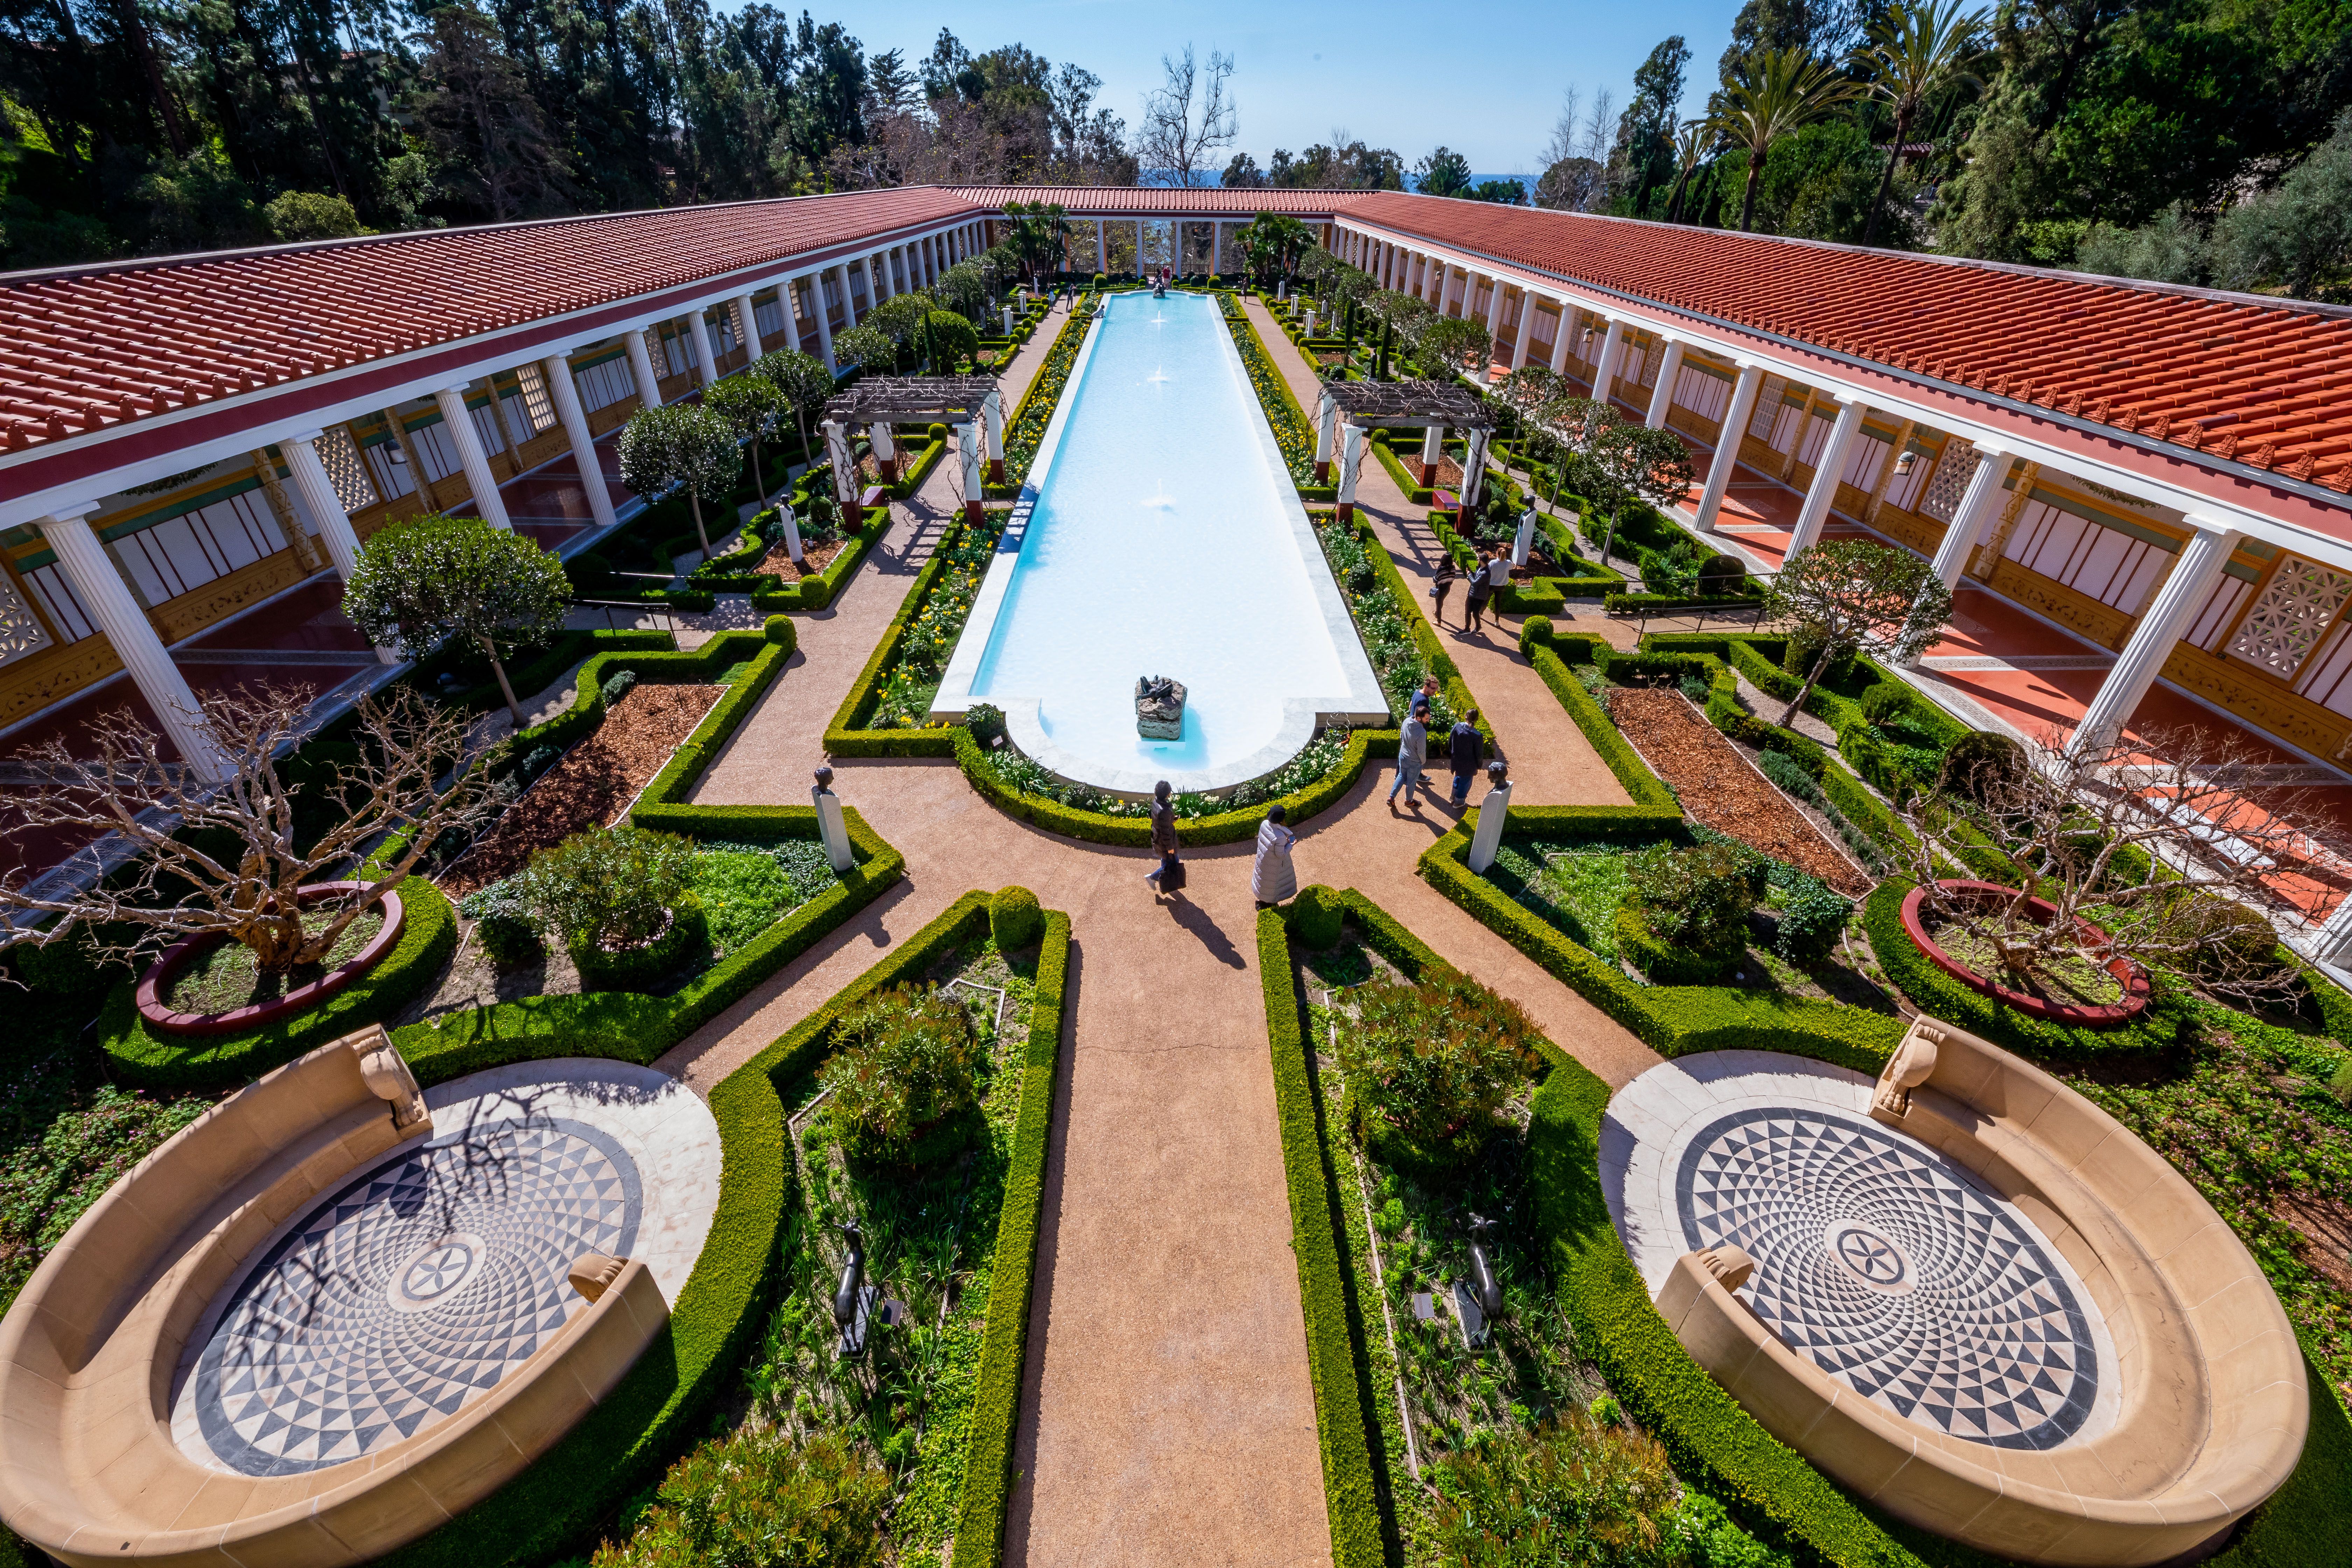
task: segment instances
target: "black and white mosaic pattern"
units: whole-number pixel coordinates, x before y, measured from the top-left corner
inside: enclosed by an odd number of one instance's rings
[[[571,1119],[547,1117],[479,1124],[402,1152],[346,1184],[273,1247],[227,1300],[195,1365],[194,1406],[206,1448],[235,1471],[259,1476],[292,1474],[358,1458],[445,1419],[496,1385],[587,1304],[566,1278],[581,1254],[631,1255],[644,1206],[636,1163],[611,1132]]]
[[[1675,1172],[1674,1199],[1689,1248],[1737,1244],[1757,1260],[1744,1294],[1765,1324],[1824,1371],[1894,1413],[1967,1440],[2009,1448],[2052,1449],[2081,1430],[2096,1399],[2099,1368],[2093,1330],[2073,1290],[2037,1237],[2002,1204],[1932,1151],[1865,1121],[1818,1106],[1732,1110],[1703,1126],[1686,1142]]]

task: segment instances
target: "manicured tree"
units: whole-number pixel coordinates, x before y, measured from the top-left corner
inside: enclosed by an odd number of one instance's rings
[[[958,312],[935,309],[925,317],[924,334],[931,353],[935,373],[951,375],[963,362],[976,357],[979,351],[979,333],[971,321]]]
[[[986,270],[978,261],[967,260],[960,262],[941,275],[931,292],[942,304],[970,319],[976,320],[986,311],[992,297],[992,285]]]
[[[1982,85],[1967,68],[1979,54],[1990,18],[1985,9],[1962,12],[1962,0],[1913,0],[1897,5],[1872,29],[1872,44],[1864,59],[1872,78],[1871,91],[1893,106],[1894,132],[1881,183],[1866,220],[1862,244],[1870,245],[1886,205],[1895,173],[1913,126],[1928,101],[1953,87]]]
[[[763,512],[769,506],[761,452],[761,438],[772,434],[790,406],[783,392],[775,383],[753,373],[729,376],[705,390],[701,405],[724,422],[739,439],[750,441],[752,457],[752,472]]]
[[[833,341],[836,363],[863,367],[875,374],[887,374],[895,364],[898,347],[887,332],[869,321],[835,334]]]
[[[1935,640],[1952,611],[1953,596],[1929,563],[1907,552],[1860,539],[1838,539],[1816,542],[1789,558],[1767,592],[1765,615],[1820,650],[1797,693],[1777,722],[1788,727],[1825,670],[1856,653],[1896,663],[1914,658]]]
[[[502,661],[515,647],[546,640],[561,631],[570,586],[561,562],[532,540],[477,519],[435,514],[383,528],[366,542],[342,601],[342,610],[373,645],[396,647],[411,658],[424,657],[452,637],[485,650],[519,730],[525,721]]]
[[[637,410],[625,427],[618,446],[624,482],[649,501],[683,488],[688,494],[703,552],[707,557],[711,549],[701,506],[702,497],[722,498],[740,478],[743,459],[734,429],[714,412],[698,405],[680,403]],[[851,337],[845,332],[836,345]]]
[[[1486,363],[1491,352],[1491,338],[1484,323],[1466,317],[1454,317],[1433,314],[1421,321],[1412,341],[1414,356],[1427,373],[1443,366],[1445,374],[1461,374]]]
[[[313,693],[307,688],[243,688],[203,697],[196,722],[226,763],[229,779],[217,788],[193,781],[154,734],[120,707],[78,728],[74,751],[55,738],[27,752],[28,774],[0,795],[0,825],[80,840],[118,833],[135,854],[121,873],[87,887],[48,889],[19,873],[0,883],[0,908],[14,915],[4,946],[45,947],[75,934],[100,957],[136,962],[183,938],[219,934],[249,949],[258,970],[273,976],[321,962],[379,893],[400,883],[445,836],[462,835],[502,809],[505,797],[475,763],[483,752],[467,713],[430,704],[405,688],[358,700],[355,761],[330,771],[289,765],[306,733]],[[303,910],[296,889],[331,873],[366,885],[356,898]],[[360,858],[393,833],[405,834],[394,852],[362,863]]]
[[[1554,470],[1553,494],[1556,498],[1564,447],[1557,434],[1543,421],[1543,409],[1560,396],[1559,379],[1548,366],[1529,363],[1502,377],[1494,389],[1495,399],[1507,412],[1508,426],[1517,441],[1519,460],[1529,475],[1532,491],[1538,458],[1549,463]]]
[[[751,372],[777,386],[794,416],[802,442],[803,461],[810,458],[808,421],[833,395],[836,380],[820,358],[796,350],[781,350],[765,354],[751,367]]]
[[[893,296],[870,310],[861,325],[870,326],[885,334],[895,347],[891,361],[894,368],[904,360],[904,349],[919,346],[923,319],[935,303],[926,294],[908,292]]]
[[[1724,139],[1746,148],[1749,158],[1738,228],[1751,229],[1756,198],[1769,148],[1781,138],[1822,117],[1858,94],[1859,86],[1840,75],[1836,68],[1797,48],[1759,51],[1745,60],[1727,82],[1715,123]]]

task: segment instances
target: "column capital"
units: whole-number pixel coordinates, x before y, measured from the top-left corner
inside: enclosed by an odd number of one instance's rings
[[[84,521],[100,509],[101,503],[96,500],[74,503],[55,509],[51,513],[40,520],[39,523],[58,522],[61,523]]]
[[[313,426],[308,428],[296,430],[278,437],[278,440],[306,443],[315,442],[324,435],[323,426]]]
[[[2236,524],[2191,513],[2185,514],[2182,521],[2201,535],[2217,540],[2232,542],[2237,539],[2244,537],[2244,530]]]

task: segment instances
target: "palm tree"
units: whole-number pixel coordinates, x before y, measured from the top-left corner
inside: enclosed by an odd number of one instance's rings
[[[1956,84],[1981,84],[1967,68],[1979,57],[1990,16],[1983,8],[1961,13],[1962,0],[1921,0],[1916,4],[1901,3],[1872,30],[1872,45],[1863,58],[1873,78],[1870,90],[1894,106],[1894,137],[1879,190],[1866,220],[1863,244],[1872,243],[1911,126],[1929,99]]]
[[[1748,148],[1749,161],[1738,228],[1751,229],[1756,195],[1769,150],[1782,137],[1819,119],[1858,94],[1859,87],[1839,75],[1835,68],[1798,48],[1760,51],[1748,58],[1727,84],[1714,125],[1725,139]]]
[[[1675,142],[1677,174],[1664,219],[1668,223],[1679,222],[1682,205],[1689,184],[1698,166],[1716,152],[1721,133],[1714,123],[1704,119],[1692,119],[1682,123]]]

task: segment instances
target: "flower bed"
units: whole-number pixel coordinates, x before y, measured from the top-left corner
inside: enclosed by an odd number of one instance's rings
[[[1926,928],[1922,916],[1927,889],[1914,886],[1904,897],[1900,915],[1906,933],[1936,967],[1969,988],[2031,1016],[2066,1026],[2101,1029],[2119,1027],[2146,1011],[2152,990],[2147,971],[2127,958],[2115,957],[2105,967],[2122,995],[2113,1004],[2071,1003],[2005,986],[1953,956]],[[1938,884],[1947,896],[1959,901],[1985,905],[2007,903],[2017,890],[1985,882],[1946,879]],[[2055,907],[2038,898],[2025,901],[2025,916],[2038,925],[2047,925],[2058,916]],[[2077,921],[2078,932],[2087,946],[2103,945],[2106,934],[2090,922]]]
[[[1309,513],[1327,560],[1394,715],[1409,711],[1411,700],[1427,675],[1437,675],[1442,689],[1432,707],[1432,733],[1439,733],[1477,703],[1367,521],[1339,523],[1333,512]],[[1478,727],[1492,746],[1495,738],[1490,716],[1482,713]]]
[[[718,701],[721,687],[698,684],[655,685],[640,681],[614,700],[596,730],[546,773],[498,821],[497,826],[438,879],[446,891],[460,898],[515,873],[540,849],[551,847],[585,826],[611,824],[656,775]]]
[[[1222,292],[1215,296],[1250,380],[1295,485],[1312,488],[1316,434],[1312,420],[1305,414],[1234,295]]]
[[[177,983],[190,967],[224,946],[228,939],[219,933],[190,937],[168,948],[139,981],[136,1002],[147,1027],[167,1035],[203,1037],[237,1033],[293,1016],[342,991],[380,962],[397,942],[404,924],[403,906],[396,891],[387,890],[381,898],[373,930],[346,960],[276,996],[222,1009],[191,1013],[178,1008]],[[307,885],[297,891],[298,905],[323,903],[348,899],[368,888],[366,882],[337,881]],[[368,917],[363,915],[345,932],[347,939]]]
[[[936,668],[921,678],[908,665],[909,645],[920,636],[923,658],[942,668],[983,579],[996,541],[1011,514],[1009,508],[987,511],[981,524],[950,522],[825,731],[822,743],[828,756],[947,756],[954,754],[953,729],[929,723],[928,710],[940,678]],[[876,723],[887,693],[891,713],[905,722]],[[919,717],[913,702],[920,689]]]
[[[1003,435],[1005,484],[1002,487],[990,487],[991,491],[1014,495],[1024,484],[1080,349],[1098,296],[1091,291],[1081,295],[1049,348]]]
[[[1608,716],[1679,795],[1686,813],[1769,856],[1790,863],[1853,898],[1868,892],[1873,880],[1827,841],[1788,799],[1769,783],[1677,691],[1619,688],[1608,692]]]

